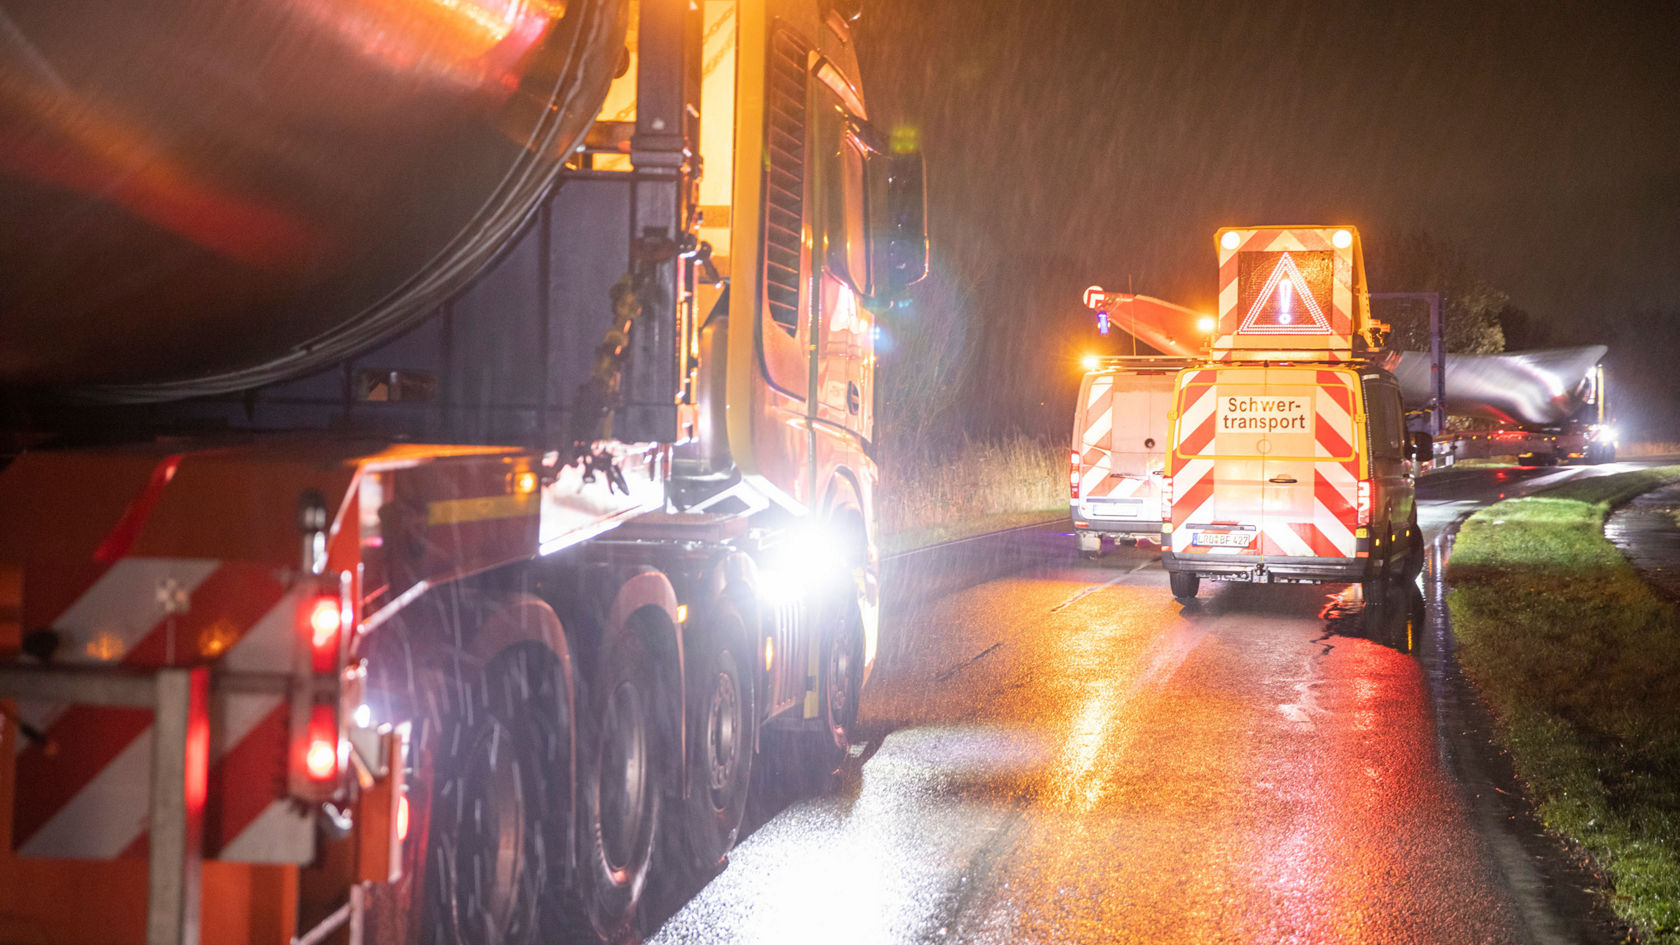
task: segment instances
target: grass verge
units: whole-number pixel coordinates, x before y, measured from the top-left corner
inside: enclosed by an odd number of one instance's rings
[[[1654,942],[1680,945],[1680,611],[1649,588],[1602,533],[1608,509],[1664,482],[1680,479],[1680,465],[1574,481],[1536,495],[1497,503],[1473,515],[1460,531],[1448,569],[1449,607],[1463,667],[1493,708],[1501,734],[1548,827],[1582,845],[1610,880],[1613,908]]]
[[[881,550],[884,555],[1009,527],[1049,521],[1068,514],[1067,473],[1067,447],[1061,444],[1022,437],[998,441],[965,441],[952,450],[937,452],[919,451],[892,457],[884,466],[878,505],[881,518]]]

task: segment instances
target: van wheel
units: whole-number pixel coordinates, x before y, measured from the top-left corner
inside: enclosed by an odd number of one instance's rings
[[[1368,574],[1365,580],[1361,582],[1361,592],[1367,607],[1374,607],[1380,605],[1384,598],[1389,582],[1389,571],[1387,558],[1380,563],[1374,563],[1375,571]]]
[[[1410,537],[1402,572],[1406,581],[1413,581],[1421,574],[1425,562],[1426,550],[1425,540],[1420,528],[1414,518],[1409,528]]]
[[[709,877],[737,838],[747,800],[756,734],[757,709],[752,675],[741,668],[753,666],[744,622],[732,605],[725,603],[700,632],[686,637],[687,664],[689,797],[682,806],[680,830],[688,867],[700,875]]]
[[[578,895],[588,920],[603,940],[614,941],[630,934],[652,859],[662,790],[657,717],[656,675],[652,656],[633,615],[626,632],[608,646],[589,696],[589,709],[578,759],[580,808]]]
[[[1171,571],[1169,575],[1169,581],[1172,593],[1175,599],[1181,602],[1186,602],[1195,598],[1198,594],[1200,580],[1199,575],[1191,572]]]

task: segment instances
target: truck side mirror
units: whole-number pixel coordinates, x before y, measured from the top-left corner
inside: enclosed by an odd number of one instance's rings
[[[920,150],[877,155],[868,162],[868,173],[874,178],[867,189],[871,197],[871,271],[874,294],[888,301],[901,297],[908,287],[926,277],[929,266],[929,246],[926,223],[925,164]]]

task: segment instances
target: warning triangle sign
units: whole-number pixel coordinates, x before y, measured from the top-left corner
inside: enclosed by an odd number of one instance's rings
[[[1236,334],[1330,334],[1333,330],[1290,253],[1285,250],[1237,329]]]

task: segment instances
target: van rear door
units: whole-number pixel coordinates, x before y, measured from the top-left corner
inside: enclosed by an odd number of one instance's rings
[[[1286,367],[1268,367],[1262,397],[1252,423],[1262,428],[1255,446],[1263,453],[1265,534],[1262,555],[1301,558],[1347,558],[1356,555],[1355,509],[1358,474],[1355,430],[1357,375],[1348,370]]]
[[[1093,528],[1123,532],[1155,531],[1159,521],[1159,479],[1163,469],[1167,442],[1167,419],[1172,396],[1175,370],[1095,372],[1085,378],[1075,430],[1074,451],[1079,454],[1078,497],[1074,500],[1076,520],[1088,517]]]
[[[1257,365],[1189,370],[1180,375],[1173,463],[1174,488],[1172,550],[1178,554],[1237,554],[1267,557],[1352,557],[1356,550],[1352,519],[1359,468],[1354,446],[1357,376],[1346,370]]]
[[[1223,420],[1230,411],[1222,408],[1226,399],[1264,388],[1264,367],[1188,369],[1179,375],[1172,463],[1173,487],[1171,550],[1180,555],[1215,555],[1260,554],[1264,511],[1262,507],[1264,475],[1261,455],[1254,448],[1253,437],[1233,435]]]

